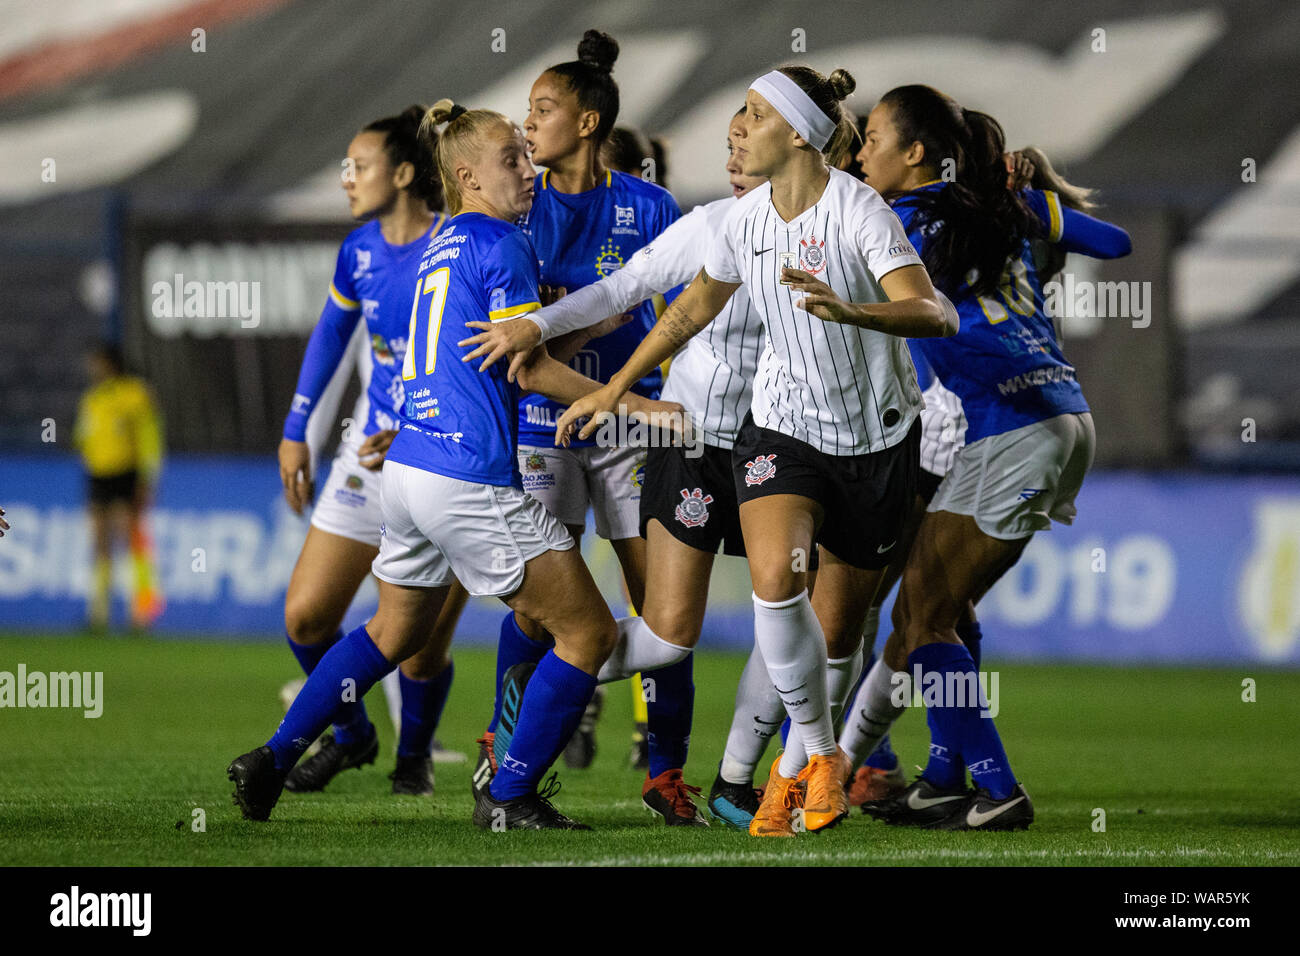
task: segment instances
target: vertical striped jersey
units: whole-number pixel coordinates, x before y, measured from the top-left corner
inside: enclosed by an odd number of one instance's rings
[[[756,425],[787,434],[831,455],[860,455],[889,448],[905,437],[924,404],[905,338],[826,321],[793,306],[798,295],[780,282],[780,269],[791,266],[814,275],[844,300],[857,303],[889,301],[879,284],[880,277],[907,265],[922,265],[897,216],[873,189],[838,169],[829,169],[829,180],[818,202],[787,223],[772,205],[770,182],[741,197],[726,214],[706,257],[705,269],[712,278],[743,285],[767,333],[756,371],[752,408]]]

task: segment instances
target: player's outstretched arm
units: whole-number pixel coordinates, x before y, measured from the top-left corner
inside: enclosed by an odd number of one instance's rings
[[[604,413],[613,413],[624,394],[651,370],[659,366],[716,317],[741,284],[715,280],[702,268],[696,277],[682,294],[671,303],[627,362],[611,379],[607,385],[571,404],[557,422],[556,444],[567,444],[570,434],[580,419],[590,419],[578,432],[581,439],[589,438],[599,425]]]
[[[461,359],[466,362],[482,356],[481,372],[508,354],[528,353],[539,344],[549,343],[566,336],[574,336],[580,347],[588,341],[608,333],[622,323],[622,316],[656,293],[666,292],[690,278],[690,272],[682,279],[671,273],[661,275],[647,265],[648,257],[637,254],[622,268],[597,282],[545,303],[543,308],[528,315],[502,322],[466,322],[467,326],[481,332],[458,342],[460,346],[476,346]],[[550,352],[557,360],[566,361],[561,349],[552,346]]]
[[[795,301],[795,306],[823,320],[846,324],[907,338],[918,338],[948,336],[956,333],[958,326],[956,309],[933,287],[924,266],[910,265],[893,270],[878,280],[889,301],[878,303],[854,303],[844,301],[828,286],[807,272],[788,268],[782,270],[782,281],[807,294]]]
[[[546,347],[542,346],[527,356],[519,370],[516,380],[522,389],[541,394],[548,398],[567,405],[595,392],[601,388],[601,383],[586,376],[549,355]],[[668,424],[669,429],[684,432],[688,428],[686,410],[678,403],[650,399],[629,391],[624,398],[625,413],[631,416],[642,416],[648,421]]]

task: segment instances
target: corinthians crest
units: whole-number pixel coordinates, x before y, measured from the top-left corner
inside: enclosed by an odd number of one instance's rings
[[[799,259],[802,270],[815,275],[825,269],[826,259],[824,248],[825,240],[819,240],[813,235],[800,241]]]
[[[757,456],[754,460],[746,462],[747,472],[745,478],[747,486],[759,485],[775,474],[775,466],[773,462],[777,454]]]
[[[714,500],[712,495],[704,495],[699,487],[692,490],[681,489],[680,494],[683,500],[675,507],[675,516],[678,521],[687,527],[702,527],[707,521],[709,516],[708,505]]]

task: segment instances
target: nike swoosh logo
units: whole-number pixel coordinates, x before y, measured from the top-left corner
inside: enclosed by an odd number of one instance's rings
[[[753,718],[756,723],[772,726],[778,726],[783,722],[782,720],[772,721],[771,722],[762,720],[761,718],[756,715]]]
[[[806,681],[787,691],[773,685],[778,694],[789,694],[806,686]]]
[[[754,251],[754,256],[758,257],[763,255],[771,251],[775,247],[770,247],[767,249]]]
[[[1023,801],[1026,797],[1022,796],[1012,801],[999,806],[989,811],[979,812],[973,806],[968,813],[966,822],[968,826],[977,827],[1001,814],[1012,807]]]
[[[895,542],[891,542],[890,544],[883,546],[877,546],[877,553],[882,554],[892,548],[896,543],[896,539]]]
[[[908,796],[907,803],[908,807],[915,810],[922,810],[937,805],[958,800],[968,799],[964,794],[930,798],[926,798],[920,797],[918,792],[914,791]]]

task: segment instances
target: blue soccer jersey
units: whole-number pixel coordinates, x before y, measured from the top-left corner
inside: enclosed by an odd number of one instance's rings
[[[965,281],[949,295],[960,315],[960,331],[953,337],[917,339],[909,342],[915,353],[918,349],[943,385],[959,396],[968,423],[966,444],[1059,415],[1090,411],[1072,367],[1064,358],[1044,308],[1043,282],[1036,269],[1030,243],[1027,239],[1008,260],[995,295],[975,296]],[[926,246],[942,228],[942,223],[918,223],[919,195],[945,188],[946,183],[936,181],[917,188],[891,203],[918,254],[924,257]],[[1049,242],[1062,240],[1062,210],[1056,194],[1030,190],[1025,197],[1043,222]]]
[[[497,363],[481,374],[477,364],[460,361],[467,350],[456,344],[469,334],[465,322],[510,319],[539,308],[537,257],[527,238],[516,225],[479,213],[458,213],[427,245],[414,280],[415,298],[409,314],[408,346],[400,376],[406,390],[401,426],[385,459],[453,478],[497,486],[522,487],[516,461],[519,388],[506,380],[507,363]]]
[[[549,170],[536,177],[532,209],[519,223],[536,250],[542,283],[571,292],[591,284],[620,268],[627,259],[681,216],[680,210],[669,191],[638,177],[610,170],[594,189],[574,194],[559,192],[548,184]],[[647,300],[633,310],[634,319],[611,333],[588,343],[568,364],[586,376],[605,383],[624,365],[658,319],[651,303]],[[531,393],[521,401],[519,409],[519,439],[522,444],[552,446],[556,423],[564,405]],[[663,378],[657,368],[633,387],[635,392],[657,399]],[[580,441],[575,436],[570,447],[592,446],[594,440]]]
[[[365,396],[363,435],[396,428],[404,400],[403,383],[397,372],[404,357],[416,268],[431,237],[437,236],[449,217],[439,212],[428,231],[410,243],[395,247],[384,239],[377,219],[352,231],[342,243],[325,308],[309,340],[292,405],[284,427],[284,437],[297,441],[305,441],[307,420],[342,359],[359,319],[364,319],[368,336],[372,368]]]

